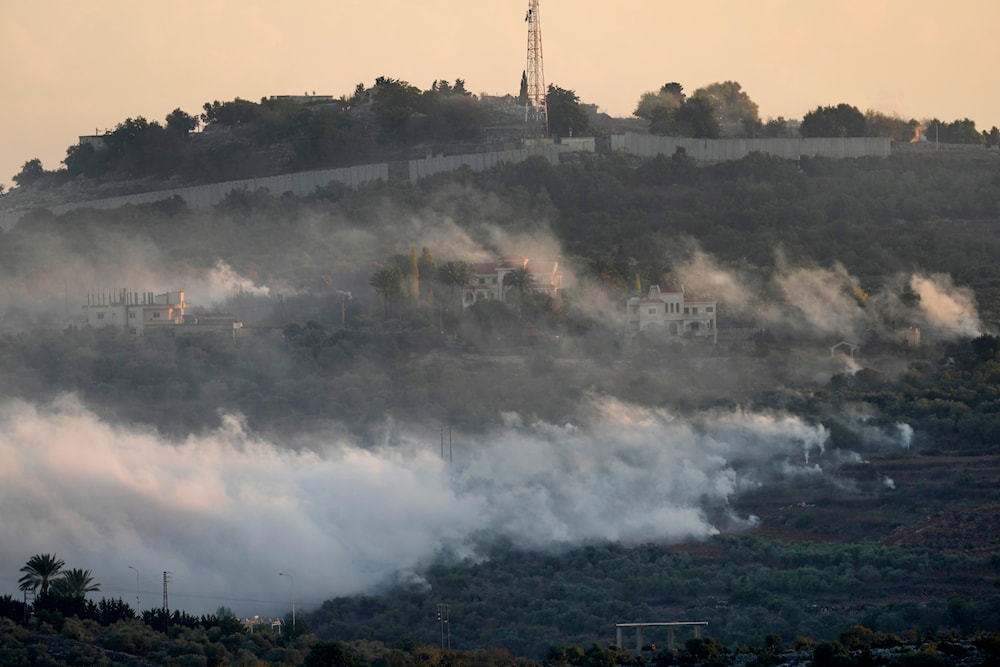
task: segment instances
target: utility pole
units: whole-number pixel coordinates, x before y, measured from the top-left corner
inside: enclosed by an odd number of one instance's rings
[[[136,593],[137,607],[136,605],[137,616],[141,617],[140,585],[139,582],[139,573],[138,569],[130,565],[129,564],[129,569],[133,569],[136,573]]]
[[[539,7],[540,0],[529,0],[529,5],[525,18],[528,24],[526,77],[527,81],[527,91],[525,109],[526,138],[536,139],[548,136],[547,105],[546,101],[547,93],[544,77],[543,54]]]
[[[449,605],[439,604],[437,608],[437,617],[439,622],[441,639],[441,648],[442,650],[446,648],[450,650],[450,635],[449,612]]]
[[[452,429],[452,425],[438,427],[441,434],[441,459],[445,460],[444,441],[444,433],[446,429],[448,433],[448,455],[449,467],[453,473],[453,452]]]
[[[163,597],[164,619],[164,632],[169,640],[169,622],[170,616],[168,598],[168,584],[171,580],[171,572],[167,571],[163,571]]]
[[[352,299],[352,293],[349,291],[338,290],[338,293],[341,297],[341,329],[346,329],[346,301]]]
[[[287,573],[279,573],[279,576],[285,576],[290,578],[291,582],[291,594],[292,616],[292,634],[294,637],[296,621],[295,620],[295,616],[296,612],[295,607],[295,588],[294,575]]]

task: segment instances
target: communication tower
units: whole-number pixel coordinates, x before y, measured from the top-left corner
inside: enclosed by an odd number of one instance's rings
[[[528,24],[527,51],[527,66],[526,70],[527,88],[525,109],[526,135],[531,138],[540,138],[548,135],[548,127],[546,97],[547,92],[544,77],[542,42],[539,7],[539,0],[529,0],[529,5],[525,19]]]

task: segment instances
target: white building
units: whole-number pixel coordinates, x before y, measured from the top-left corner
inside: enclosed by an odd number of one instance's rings
[[[628,299],[626,306],[626,321],[629,334],[660,334],[666,336],[710,338],[714,344],[717,340],[717,302],[685,293],[684,285],[654,285],[649,288],[647,298],[636,297]]]
[[[562,276],[557,261],[533,261],[527,258],[518,256],[505,256],[494,261],[473,263],[470,265],[473,275],[472,282],[463,288],[463,309],[479,301],[486,300],[508,301],[508,296],[514,287],[503,284],[506,276],[516,270],[525,269],[529,272],[531,282],[529,291],[556,296],[561,288]]]
[[[234,335],[243,325],[232,315],[217,314],[196,316],[187,313],[188,308],[183,291],[173,291],[160,294],[149,292],[133,292],[123,289],[118,292],[104,292],[88,295],[88,303],[83,306],[87,325],[95,327],[118,327],[133,336],[144,336],[155,332],[179,335],[216,331]]]

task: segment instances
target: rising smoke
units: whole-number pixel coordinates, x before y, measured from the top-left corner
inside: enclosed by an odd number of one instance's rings
[[[291,449],[250,432],[239,416],[229,415],[215,432],[170,444],[149,431],[104,423],[69,396],[43,407],[13,400],[0,406],[0,497],[9,538],[0,548],[0,577],[14,593],[18,568],[34,553],[56,553],[71,566],[92,569],[105,596],[132,599],[135,566],[142,574],[142,595],[157,605],[161,571],[171,571],[173,606],[194,613],[210,612],[223,603],[241,614],[277,614],[287,607],[287,585],[276,572],[294,572],[302,606],[315,605],[330,596],[362,592],[401,573],[408,576],[442,552],[475,557],[474,543],[484,535],[506,536],[520,546],[543,548],[595,540],[680,541],[752,524],[756,519],[723,512],[740,492],[791,477],[823,474],[821,456],[828,437],[825,429],[789,415],[737,411],[705,413],[685,420],[664,409],[640,408],[612,398],[590,396],[589,417],[576,424],[527,421],[511,413],[505,426],[478,437],[457,435],[452,463],[439,458],[436,433],[407,433],[410,428],[397,428],[390,445],[364,450],[343,436],[312,435],[311,448]]]

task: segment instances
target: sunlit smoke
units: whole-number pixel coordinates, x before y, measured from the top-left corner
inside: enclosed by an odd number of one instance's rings
[[[721,267],[715,259],[705,252],[696,249],[690,256],[675,269],[676,279],[688,289],[702,295],[708,295],[729,309],[747,307],[752,301],[753,295],[749,287],[750,281],[746,272],[739,272]]]
[[[860,289],[857,280],[850,275],[843,266],[839,264],[830,269],[785,268],[776,279],[782,290],[786,302],[792,309],[790,314],[797,315],[798,324],[797,329],[810,329],[857,340],[864,329],[866,316],[855,295]]]
[[[129,564],[143,572],[143,591],[156,591],[160,571],[173,572],[172,596],[178,608],[204,613],[225,604],[240,613],[281,613],[287,591],[275,573],[294,571],[304,607],[334,595],[361,592],[388,580],[420,582],[417,571],[442,551],[472,555],[475,541],[486,535],[506,536],[519,545],[540,547],[594,540],[674,541],[708,536],[720,530],[707,516],[725,514],[730,500],[741,491],[784,476],[797,451],[823,449],[825,431],[793,417],[736,412],[706,414],[694,421],[679,419],[668,411],[644,408],[592,396],[591,418],[580,424],[525,423],[513,414],[505,427],[479,437],[459,437],[452,468],[439,458],[434,437],[412,438],[399,433],[393,446],[367,451],[339,437],[331,441],[317,435],[311,447],[292,450],[250,433],[241,418],[228,415],[216,432],[170,444],[149,431],[105,424],[69,397],[43,407],[15,401],[0,405],[0,502],[4,506],[5,529],[19,538],[0,545],[0,567],[13,594],[17,570],[33,553],[56,553],[72,566],[92,569],[104,595],[127,598],[134,585]],[[754,517],[733,517],[734,524],[754,525]]]
[[[974,295],[970,289],[956,287],[949,276],[938,274],[930,276],[912,275],[910,282],[911,289],[921,298],[919,306],[928,323],[940,329],[952,332],[957,335],[974,337],[982,333],[982,326],[976,309]]]
[[[203,278],[199,276],[193,279],[193,283],[186,288],[189,296],[195,303],[207,305],[213,303],[218,303],[237,294],[266,297],[272,292],[269,287],[255,284],[253,280],[238,273],[227,263],[220,259],[216,261],[215,265],[205,273]]]

